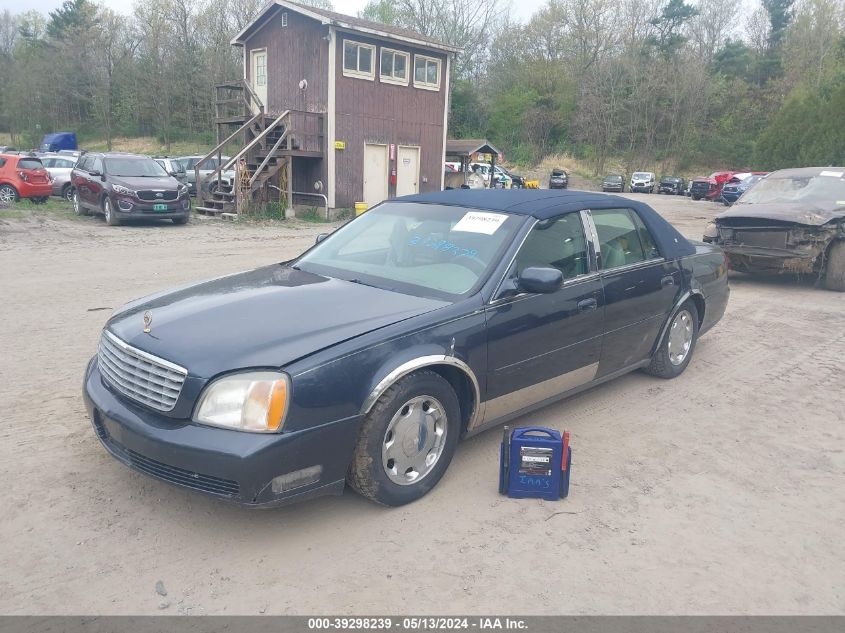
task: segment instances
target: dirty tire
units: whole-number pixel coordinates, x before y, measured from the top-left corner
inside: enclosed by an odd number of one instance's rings
[[[845,292],[845,241],[839,241],[832,244],[828,251],[826,262],[824,280],[824,287],[829,290],[841,292]]]
[[[670,324],[649,366],[644,369],[647,374],[666,379],[675,378],[683,372],[689,364],[694,352],[698,336],[698,313],[693,301],[687,300],[670,318]],[[673,327],[677,319],[681,318],[684,313],[688,314],[691,318],[692,334],[690,346],[682,362],[674,364],[670,358],[669,344]]]
[[[66,202],[71,203],[73,202],[73,190],[69,182],[68,184],[64,185],[63,190],[62,188],[61,196]]]
[[[402,378],[392,385],[377,401],[363,421],[347,476],[347,482],[356,492],[369,499],[386,506],[399,506],[415,501],[423,496],[436,485],[447,469],[455,451],[460,431],[460,407],[457,396],[448,382],[434,371],[423,369]],[[383,464],[382,451],[387,431],[394,416],[412,399],[421,396],[431,396],[444,406],[446,436],[438,459],[430,470],[416,482],[404,485],[396,483],[390,479]]]
[[[74,212],[77,216],[87,216],[89,213],[87,209],[83,206],[79,197],[78,191],[75,188],[72,192],[72,201]]]
[[[173,224],[178,225],[184,225],[188,223],[190,215],[186,214],[185,216],[181,217],[177,217],[171,218]]]
[[[113,209],[110,198],[107,195],[103,200],[102,204],[102,208],[104,216],[106,223],[110,226],[116,226],[120,225],[120,219],[116,215]]]
[[[19,200],[18,194],[16,190],[12,185],[5,184],[0,187],[0,202],[6,204],[10,204]]]

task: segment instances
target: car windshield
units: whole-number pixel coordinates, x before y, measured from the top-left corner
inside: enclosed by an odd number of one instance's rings
[[[618,182],[622,181],[622,176],[616,175],[606,176],[605,180],[609,182]]]
[[[806,176],[772,176],[762,179],[744,193],[741,199],[742,204],[781,203],[819,203],[826,206],[834,205],[845,207],[845,173],[838,171],[822,172],[818,175]]]
[[[650,173],[640,172],[635,172],[632,177],[638,179],[646,179],[650,178]]]
[[[107,174],[119,177],[165,177],[168,175],[166,171],[162,166],[152,159],[136,158],[124,158],[108,158],[104,159],[105,170]]]
[[[488,278],[491,271],[500,261],[503,252],[524,218],[503,213],[480,211],[460,207],[409,203],[385,203],[371,210],[339,229],[300,258],[294,265],[301,270],[405,293],[453,300],[468,294]]]
[[[18,163],[18,168],[23,169],[39,169],[44,167],[40,159],[36,158],[21,158]]]

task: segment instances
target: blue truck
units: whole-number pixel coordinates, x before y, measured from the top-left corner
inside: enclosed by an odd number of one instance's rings
[[[40,152],[57,152],[61,150],[77,150],[78,148],[76,133],[71,132],[59,132],[45,135],[39,148]]]

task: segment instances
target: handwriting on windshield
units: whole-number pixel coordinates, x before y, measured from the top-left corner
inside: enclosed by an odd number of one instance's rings
[[[443,239],[438,240],[434,239],[429,236],[424,238],[419,235],[415,234],[409,239],[408,246],[421,246],[433,249],[435,251],[452,253],[456,257],[476,257],[478,253],[476,249],[471,249],[462,247]]]

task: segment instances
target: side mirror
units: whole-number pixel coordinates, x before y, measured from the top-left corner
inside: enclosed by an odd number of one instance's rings
[[[89,175],[93,177],[98,177],[102,175],[101,172],[100,172],[96,170],[93,170],[89,172]]]
[[[520,275],[518,281],[518,288],[522,291],[536,293],[549,293],[554,292],[562,286],[563,282],[563,275],[561,271],[555,268],[547,267],[530,267],[524,269]]]
[[[328,237],[330,235],[327,233],[321,233],[316,237],[315,244],[318,244]]]
[[[169,171],[168,174],[172,177],[177,177],[177,172],[173,171]]]

